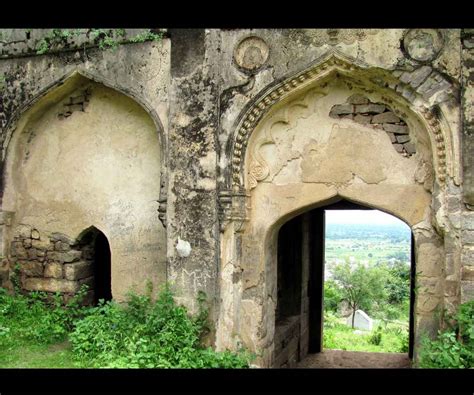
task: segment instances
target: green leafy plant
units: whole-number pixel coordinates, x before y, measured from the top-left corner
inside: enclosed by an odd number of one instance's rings
[[[100,49],[104,50],[105,49],[109,49],[116,50],[123,40],[125,36],[125,29],[91,29],[90,35],[97,43]]]
[[[147,29],[147,30],[143,32],[138,34],[130,39],[130,42],[137,43],[139,43],[147,41],[158,41],[162,39],[163,37],[163,33],[161,32],[156,33],[151,31],[151,29]]]
[[[40,55],[48,52],[54,47],[66,44],[68,39],[71,37],[81,34],[81,30],[56,29],[52,29],[50,33],[46,35],[37,43],[36,48],[36,53]]]
[[[445,316],[446,328],[439,330],[436,339],[431,339],[426,335],[422,337],[418,363],[419,367],[426,368],[470,368],[474,367],[474,300],[461,305],[454,316]]]
[[[370,344],[377,345],[377,346],[381,344],[382,338],[382,328],[381,326],[377,326],[377,327],[370,337],[369,337],[368,341]]]
[[[126,304],[122,306],[114,302],[103,302],[91,310],[89,315],[76,323],[74,330],[69,337],[73,347],[73,351],[77,358],[98,367],[175,368],[249,367],[250,355],[244,352],[232,353],[228,351],[218,352],[202,346],[200,341],[207,324],[207,310],[204,306],[204,294],[198,294],[198,303],[200,310],[195,317],[190,316],[185,307],[176,305],[171,290],[165,286],[154,303],[149,295],[139,295],[130,293]]]
[[[164,33],[152,31],[152,29],[148,29],[127,40],[125,29],[53,29],[36,43],[36,53],[40,55],[45,54],[54,49],[58,49],[67,45],[67,43],[70,38],[84,34],[88,34],[94,41],[101,50],[115,50],[122,44],[127,42],[138,43],[149,41],[158,41],[162,39]]]

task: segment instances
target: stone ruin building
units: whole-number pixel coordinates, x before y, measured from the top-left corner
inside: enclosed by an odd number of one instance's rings
[[[132,40],[142,30],[126,29],[116,50],[104,50],[88,30],[50,42],[49,51],[37,51],[52,29],[2,29],[0,46],[1,198],[1,286],[12,289],[13,274],[24,291],[60,292],[68,299],[83,284],[90,285],[90,302],[101,298],[122,301],[129,290],[143,291],[148,280],[157,288],[167,280],[173,285],[178,300],[194,312],[198,290],[207,293],[213,330],[208,341],[218,349],[245,347],[258,353],[256,366],[292,366],[307,354],[321,350],[322,238],[325,207],[373,207],[398,217],[412,229],[413,242],[412,264],[417,291],[412,300],[411,339],[415,356],[421,333],[436,333],[444,310],[453,311],[459,304],[474,298],[474,112],[472,108],[474,72],[474,30],[465,29],[249,29],[162,29],[162,39]]]

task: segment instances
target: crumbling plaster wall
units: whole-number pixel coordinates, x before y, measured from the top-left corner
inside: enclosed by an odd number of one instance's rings
[[[237,346],[242,342],[252,349],[262,352],[259,364],[271,366],[274,314],[275,273],[273,251],[278,228],[285,220],[318,202],[324,202],[337,194],[387,211],[403,219],[411,226],[418,244],[417,259],[423,263],[418,277],[426,292],[417,301],[417,328],[434,333],[437,326],[435,312],[445,307],[452,309],[460,300],[460,251],[459,234],[460,206],[447,208],[447,201],[460,203],[461,181],[459,83],[461,69],[459,31],[453,30],[438,32],[430,29],[365,31],[335,29],[331,31],[250,31],[226,32],[222,47],[234,49],[234,57],[224,69],[231,84],[222,94],[220,140],[222,154],[219,163],[222,236],[221,251],[221,290],[233,290],[221,295],[220,316],[217,343],[219,347]],[[301,128],[287,140],[288,125],[276,124],[273,143],[269,142],[268,134],[260,141],[258,154],[269,160],[269,170],[258,166],[249,174],[252,140],[265,124],[265,116],[279,108],[290,107],[281,97],[298,85],[305,85],[318,70],[296,75],[321,61],[323,69],[333,67],[324,61],[332,53],[341,75],[349,79],[349,88],[394,98],[393,105],[401,103],[405,116],[411,109],[425,120],[411,127],[427,129],[428,133],[419,133],[417,147],[424,146],[416,160],[399,156],[391,146],[389,137],[381,134],[370,142],[372,131],[366,130],[361,135],[351,120],[327,129],[323,123],[309,122],[310,116],[302,117],[297,124],[308,124],[306,129]],[[430,165],[438,176],[432,186],[414,181],[423,173],[430,179]],[[314,147],[303,148],[300,141],[313,132]],[[246,46],[254,51],[252,56],[239,56],[239,48]],[[312,111],[329,113],[330,107],[323,105]],[[357,83],[357,65],[361,66],[360,75],[366,82]],[[310,164],[301,159],[302,153],[309,159],[313,155],[316,162]],[[365,152],[364,161],[359,157],[351,152]],[[330,147],[320,148],[325,139]]]
[[[121,301],[132,286],[141,291],[148,279],[158,288],[166,279],[166,232],[160,220],[166,221],[166,176],[163,172],[167,159],[168,94],[170,75],[170,40],[165,38],[161,41],[122,45],[114,51],[105,51],[98,48],[69,47],[65,51],[39,56],[30,55],[18,57],[9,50],[0,62],[0,72],[3,77],[0,118],[2,127],[2,238],[4,258],[8,258],[16,226],[21,223],[37,227],[45,240],[53,233],[60,233],[72,244],[80,231],[92,225],[99,226],[107,235],[112,248],[114,297]],[[79,108],[82,104],[65,105],[89,87],[92,92],[87,108]],[[57,271],[53,276],[49,268],[46,273],[50,283],[38,285],[49,289],[51,284],[72,289],[75,285],[52,281],[65,277]],[[5,162],[16,154],[18,165],[9,173]],[[23,163],[15,150],[25,153],[30,148],[28,163]],[[65,258],[65,263],[54,260],[50,264],[69,264],[66,251],[59,251],[60,259]],[[2,280],[8,279],[8,264],[5,260],[2,265]],[[7,192],[5,183],[12,179],[16,185]],[[49,246],[41,246],[40,254],[45,254]],[[27,134],[21,134],[26,124]],[[51,253],[55,249],[53,239]],[[36,269],[35,276],[41,275]]]
[[[74,241],[83,230],[93,225],[103,231],[109,240],[112,257],[112,294],[116,300],[122,300],[130,289],[144,290],[146,281],[150,281],[157,287],[166,280],[166,241],[164,229],[158,218],[158,203],[160,188],[160,149],[158,135],[151,118],[136,102],[118,92],[99,84],[75,81],[80,89],[67,94],[70,88],[63,93],[64,99],[48,109],[40,108],[40,113],[24,114],[30,121],[20,125],[12,139],[5,169],[6,184],[3,199],[3,210],[14,213],[11,226],[13,237],[18,237],[23,225],[28,225],[41,232],[41,239],[47,245],[48,235],[57,232],[67,235]],[[43,263],[57,258],[57,254],[47,251]],[[43,291],[54,280],[38,280]],[[87,103],[67,105],[71,102],[83,101]],[[29,280],[29,288],[36,288]],[[50,292],[57,291],[51,284]]]
[[[236,144],[243,122],[249,122],[255,128],[246,111],[264,98],[270,103],[262,113],[268,112],[278,100],[265,95],[282,82],[301,84],[290,77],[329,57],[343,58],[360,71],[346,70],[345,81],[355,89],[368,94],[379,92],[381,96],[390,91],[395,104],[402,104],[404,114],[411,108],[424,119],[423,127],[429,130],[424,145],[430,149],[419,152],[433,168],[434,183],[430,192],[419,183],[414,194],[429,205],[430,214],[416,210],[404,219],[412,225],[421,219],[430,216],[429,224],[417,227],[421,246],[423,237],[432,241],[433,228],[441,243],[420,252],[443,258],[443,290],[436,288],[440,276],[433,274],[431,287],[443,295],[443,306],[452,308],[461,301],[473,298],[471,214],[465,203],[472,205],[469,192],[473,187],[470,166],[472,133],[461,122],[469,126],[472,103],[471,61],[472,37],[468,30],[400,29],[217,29],[194,30],[169,29],[166,38],[160,42],[122,45],[114,52],[79,46],[57,54],[34,56],[28,43],[19,50],[24,57],[16,57],[13,43],[3,50],[0,71],[5,76],[0,115],[4,159],[15,124],[34,98],[53,84],[59,84],[75,70],[133,98],[150,114],[161,134],[162,159],[159,216],[167,228],[167,277],[175,286],[179,300],[194,309],[197,290],[205,290],[210,301],[211,317],[217,326],[216,344],[219,348],[236,347],[242,343],[257,351],[266,342],[271,344],[271,334],[260,324],[272,321],[272,300],[267,300],[267,309],[255,308],[254,301],[271,295],[272,291],[241,280],[258,272],[261,262],[247,260],[248,267],[240,267],[241,258],[265,247],[269,261],[274,261],[272,231],[262,244],[246,236],[252,217],[252,204],[264,200],[268,218],[274,218],[274,230],[285,217],[285,213],[272,200],[272,195],[258,195],[271,184],[262,182],[252,190],[243,183],[245,158],[235,157]],[[365,174],[351,187],[381,188],[386,181],[370,184],[371,179],[406,177],[416,166],[413,159],[399,157],[391,151],[398,173]],[[327,199],[334,194],[334,186],[320,185],[313,191],[315,183],[301,182],[301,195],[312,198],[298,203],[303,207]],[[280,198],[290,201],[295,198],[295,185],[283,183],[272,187]],[[365,199],[383,209],[392,188]],[[382,152],[389,153],[386,134],[381,141],[371,140]],[[334,136],[342,135],[349,124],[343,121]],[[271,355],[267,354],[259,362],[263,366],[271,365]],[[391,196],[402,201],[409,186],[400,184],[404,194]],[[2,214],[2,225],[11,221],[7,211]],[[364,129],[364,138],[372,139],[373,132]],[[31,38],[37,40],[39,32],[31,32]],[[235,165],[239,182],[234,184]],[[362,130],[350,126],[357,135]],[[308,170],[312,178],[321,176]],[[461,114],[461,94],[464,106]],[[402,211],[393,213],[404,217]]]

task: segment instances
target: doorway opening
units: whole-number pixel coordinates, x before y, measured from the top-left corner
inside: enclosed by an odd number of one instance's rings
[[[80,238],[79,245],[82,251],[82,257],[92,269],[93,277],[94,278],[92,290],[93,294],[93,303],[96,304],[101,300],[109,301],[112,300],[111,281],[111,255],[109,243],[107,238],[101,231],[94,227],[87,229]]]
[[[341,200],[335,203],[308,211],[290,220],[281,227],[278,235],[277,300],[275,330],[274,367],[293,367],[308,354],[316,354],[331,348],[346,350],[363,351],[364,341],[370,346],[366,351],[376,354],[376,350],[405,354],[410,360],[413,356],[414,330],[414,285],[415,264],[412,232],[408,226],[392,216],[347,200]],[[344,288],[353,286],[345,282],[344,271],[353,273],[357,269],[363,277],[372,277],[367,286],[376,288],[365,300],[349,301],[347,297],[352,291]],[[337,333],[334,326],[353,336],[360,343],[359,348],[350,348],[351,339],[345,342],[333,338]],[[397,230],[376,223],[371,226],[368,218],[378,213],[380,217],[392,217],[392,225],[397,223]],[[354,215],[365,220],[366,225],[340,226],[334,225],[334,218],[339,217],[344,222],[354,221]],[[389,345],[389,336],[399,336],[395,341],[397,345]],[[400,284],[395,284],[392,279],[401,274]],[[403,300],[404,305],[387,306],[393,301],[394,305]],[[381,341],[385,338],[387,345]]]

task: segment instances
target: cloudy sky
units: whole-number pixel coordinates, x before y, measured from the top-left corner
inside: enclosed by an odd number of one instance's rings
[[[326,210],[326,223],[351,224],[374,224],[378,225],[383,224],[404,224],[402,221],[391,215],[385,213],[378,210]]]

